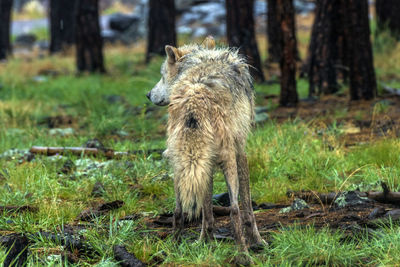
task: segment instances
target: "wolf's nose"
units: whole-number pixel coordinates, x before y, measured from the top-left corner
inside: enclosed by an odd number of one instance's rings
[[[151,95],[151,91],[149,91],[146,95],[146,96],[150,101]]]

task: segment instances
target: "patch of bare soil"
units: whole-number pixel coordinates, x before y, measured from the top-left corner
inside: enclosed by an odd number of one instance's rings
[[[282,205],[277,205],[267,210],[256,210],[260,207],[254,207],[257,224],[260,233],[268,240],[268,234],[284,227],[289,227],[295,225],[299,227],[312,225],[318,229],[325,227],[335,230],[339,229],[345,232],[347,236],[354,237],[366,231],[370,231],[400,219],[400,210],[397,205],[381,203],[376,201],[366,201],[366,202],[354,205],[350,205],[340,208],[333,204],[309,204],[308,208],[283,213],[281,209]],[[163,214],[154,219],[147,220],[147,226],[155,230],[160,238],[165,238],[173,234],[172,223],[172,214]],[[215,237],[218,239],[233,240],[233,234],[230,229],[230,215],[218,216],[215,214]],[[193,234],[193,230],[200,233],[201,227],[201,219],[193,222],[186,221],[184,235],[196,238]]]
[[[270,112],[270,117],[280,123],[288,120],[299,119],[309,122],[322,130],[322,131],[332,126],[334,122],[341,127],[343,133],[341,140],[347,146],[352,146],[358,144],[372,141],[386,137],[400,137],[400,97],[394,94],[386,94],[372,100],[349,101],[348,97],[344,95],[323,96],[317,100],[306,100],[300,101],[297,107],[280,107]],[[273,97],[272,101],[278,103],[278,97]],[[265,96],[266,100],[271,98],[271,96]]]

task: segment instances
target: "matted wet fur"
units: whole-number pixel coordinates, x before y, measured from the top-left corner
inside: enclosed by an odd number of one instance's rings
[[[167,58],[161,68],[162,79],[146,96],[156,105],[169,105],[167,149],[164,154],[169,160],[174,170],[174,185],[176,197],[176,207],[174,215],[174,226],[179,232],[183,227],[183,212],[187,212],[189,217],[198,216],[202,210],[202,228],[200,238],[211,238],[213,234],[212,191],[213,183],[212,177],[214,168],[220,165],[225,176],[231,202],[231,221],[237,243],[246,251],[249,245],[264,244],[256,225],[251,203],[248,166],[245,150],[246,141],[253,119],[254,99],[252,85],[252,79],[249,73],[249,66],[237,50],[228,48],[215,48],[215,41],[210,36],[200,45],[187,45],[177,48],[170,46],[165,47]],[[238,200],[240,194],[241,209],[240,211]]]

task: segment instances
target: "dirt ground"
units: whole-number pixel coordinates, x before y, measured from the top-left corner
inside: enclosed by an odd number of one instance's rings
[[[335,120],[336,126],[341,127],[342,133],[341,140],[346,147],[373,141],[387,137],[400,137],[400,96],[391,94],[384,94],[372,100],[349,101],[348,96],[344,95],[323,96],[318,100],[308,100],[300,101],[297,107],[279,107],[270,113],[271,118],[279,122],[283,122],[289,120],[299,119],[310,123],[318,128],[331,128]],[[272,96],[265,96],[266,101],[270,98],[274,103],[278,103],[278,97]]]

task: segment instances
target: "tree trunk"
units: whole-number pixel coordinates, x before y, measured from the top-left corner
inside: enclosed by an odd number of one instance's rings
[[[150,0],[149,3],[148,30],[147,50],[146,55],[146,62],[148,63],[153,55],[157,54],[160,55],[165,55],[165,45],[169,45],[176,46],[175,14],[175,7],[174,0]]]
[[[74,44],[75,34],[74,30],[75,28],[75,16],[74,11],[76,8],[77,0],[50,0],[50,13],[49,17],[50,21],[50,53],[59,52],[66,46]]]
[[[10,54],[11,54],[10,33],[11,12],[12,6],[12,0],[0,0],[0,60],[5,59]]]
[[[282,54],[281,39],[282,39],[280,27],[276,11],[277,11],[277,0],[268,0],[267,3],[268,4],[267,9],[267,27],[268,49],[268,62],[279,62]]]
[[[377,28],[377,33],[384,30],[389,29],[392,34],[398,39],[400,39],[400,4],[399,0],[376,0],[376,6]]]
[[[322,93],[329,94],[337,92],[338,88],[337,82],[336,67],[338,56],[338,35],[339,33],[336,28],[336,21],[338,18],[338,0],[319,0],[317,3],[309,50],[308,74],[309,82],[309,93],[312,97],[316,92],[315,87],[316,85],[318,95]]]
[[[225,0],[227,16],[226,14],[227,36],[229,46],[234,47],[238,47],[241,54],[247,57],[248,63],[255,68],[250,68],[251,73],[256,81],[261,82],[265,80],[263,73],[255,35],[253,11],[254,4],[254,0]]]
[[[92,72],[105,72],[103,60],[103,41],[100,33],[98,0],[78,0],[76,15],[76,26],[75,30],[76,34],[76,47],[77,69],[80,73],[86,70]]]
[[[349,61],[350,75],[350,92],[351,100],[366,99],[371,99],[375,97],[377,88],[375,73],[373,65],[373,57],[371,44],[368,11],[368,0],[341,0],[347,3],[347,11],[344,17],[346,28],[345,35],[348,42],[347,53],[346,53]]]
[[[277,0],[277,14],[280,24],[280,28],[282,36],[281,44],[282,50],[282,56],[280,60],[281,80],[280,105],[285,106],[293,106],[297,104],[298,100],[298,96],[296,86],[296,50],[297,45],[294,26],[295,26],[294,17],[295,12],[294,9],[293,0]]]

